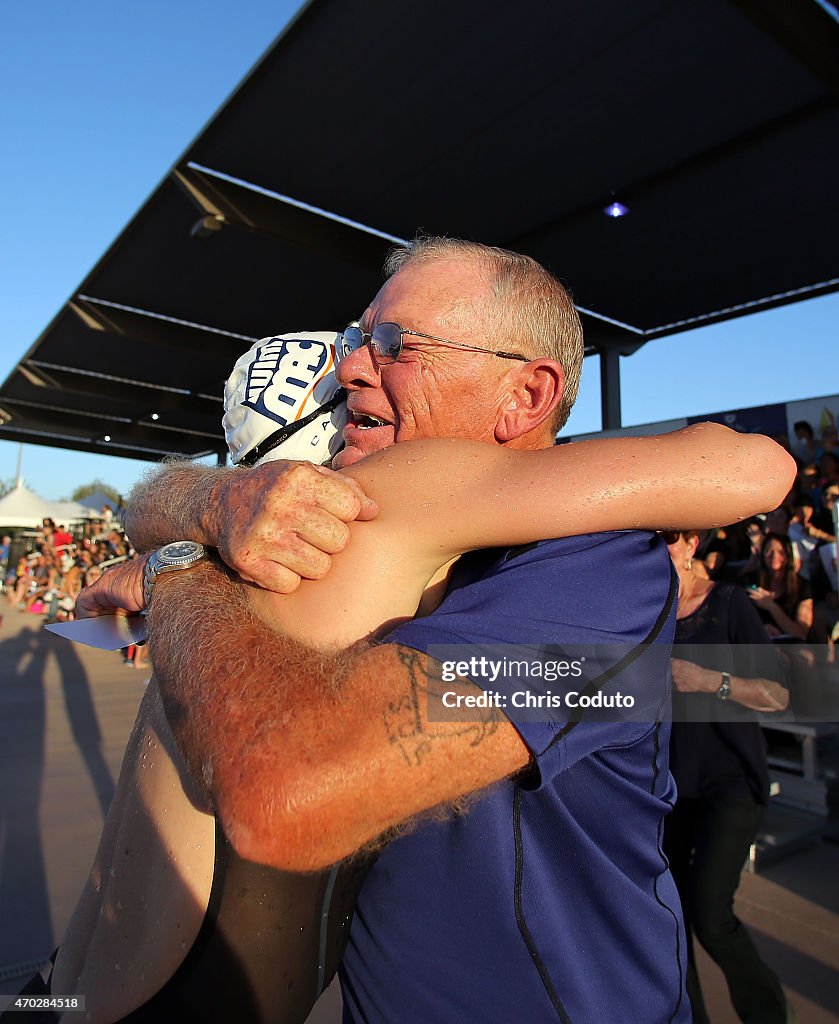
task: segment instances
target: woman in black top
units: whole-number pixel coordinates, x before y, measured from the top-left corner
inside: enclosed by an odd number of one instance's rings
[[[741,1021],[783,1024],[787,1019],[787,1004],[778,979],[760,957],[746,929],[734,914],[733,905],[743,863],[755,838],[770,789],[763,736],[749,709],[774,712],[788,706],[788,691],[777,679],[782,675],[775,652],[747,595],[737,585],[710,581],[693,572],[693,560],[699,540],[698,532],[666,534],[680,584],[673,666],[674,697],[670,757],[679,797],[673,812],[665,822],[665,848],[682,902],[688,939],[688,991],[696,1024],[708,1024],[693,955],[692,934],[724,972],[734,1007]]]
[[[761,553],[760,571],[744,579],[749,585],[747,592],[756,607],[766,633],[776,643],[785,644],[781,656],[790,680],[793,710],[804,718],[823,716],[825,708],[820,674],[813,647],[805,643],[812,629],[814,615],[812,593],[809,581],[798,575],[790,539],[782,534],[771,533],[766,535]]]
[[[760,569],[756,577],[750,577],[749,595],[757,607],[760,618],[770,637],[788,636],[802,641],[806,640],[813,621],[813,602],[808,580],[799,576],[795,565],[791,543],[788,537],[782,534],[770,533],[764,539],[761,552]]]

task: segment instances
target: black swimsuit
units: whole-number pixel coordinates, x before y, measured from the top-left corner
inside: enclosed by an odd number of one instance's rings
[[[185,1024],[213,1024],[237,1020],[261,1024],[301,1024],[335,974],[345,947],[357,895],[374,858],[357,856],[321,873],[303,874],[285,872],[241,859],[233,850],[216,821],[215,860],[210,897],[202,926],[188,954],[172,976],[152,998],[120,1020],[120,1024],[164,1024],[169,1020]],[[58,1015],[26,1013],[27,1023],[58,1021]]]

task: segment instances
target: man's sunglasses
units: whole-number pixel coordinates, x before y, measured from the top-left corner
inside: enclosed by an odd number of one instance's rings
[[[491,350],[484,347],[455,342],[419,332],[403,328],[398,324],[386,322],[377,325],[372,332],[366,332],[357,324],[351,324],[343,331],[340,354],[342,358],[368,343],[376,365],[389,365],[398,361],[403,349],[403,339],[405,335],[425,339],[436,343],[469,351],[484,352],[502,358],[530,362],[526,356],[517,353]]]
[[[682,531],[660,531],[660,534],[668,546],[674,545],[678,542],[682,535]]]

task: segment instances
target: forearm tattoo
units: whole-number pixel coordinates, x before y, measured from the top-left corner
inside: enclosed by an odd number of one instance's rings
[[[389,742],[399,750],[407,765],[418,767],[441,741],[457,739],[464,740],[472,747],[477,747],[489,736],[495,733],[504,716],[497,708],[475,709],[476,722],[432,722],[428,720],[428,702],[440,702],[444,691],[453,689],[451,683],[443,683],[441,665],[435,660],[424,656],[411,648],[399,645],[397,649],[398,658],[406,670],[406,686],[400,693],[396,693],[385,709],[383,716]],[[475,688],[470,680],[463,678],[459,685]]]

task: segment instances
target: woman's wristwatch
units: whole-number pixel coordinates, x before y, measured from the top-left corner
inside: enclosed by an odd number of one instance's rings
[[[727,672],[722,672],[721,675],[722,679],[722,683],[716,694],[717,698],[723,701],[729,700],[731,688],[731,675]]]
[[[143,614],[147,613],[154,584],[159,575],[166,573],[190,569],[199,562],[208,560],[207,550],[199,543],[188,540],[182,540],[169,543],[151,553],[144,568],[143,579],[144,602],[145,606]]]

